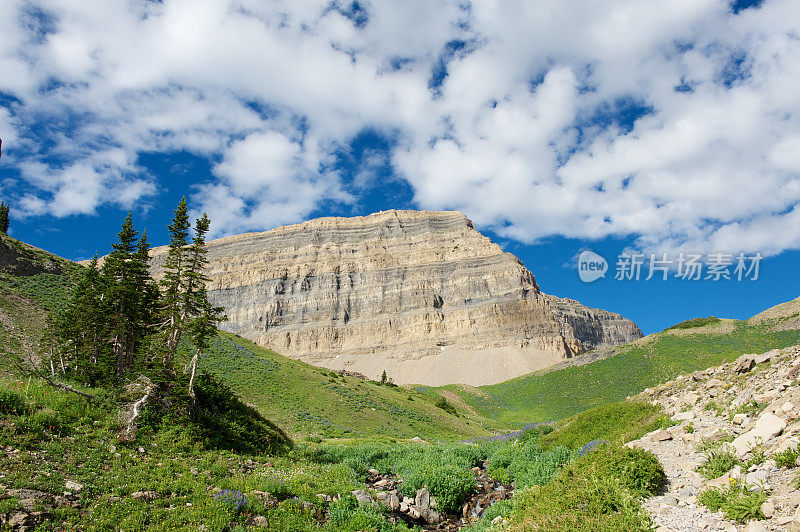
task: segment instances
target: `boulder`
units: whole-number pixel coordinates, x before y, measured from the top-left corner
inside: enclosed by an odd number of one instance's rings
[[[401,504],[398,496],[394,494],[391,494],[388,499],[387,502],[389,507],[392,511],[396,511],[400,508]]]
[[[65,484],[65,488],[69,491],[74,492],[79,492],[83,489],[83,484],[69,480],[66,480]]]
[[[131,492],[131,497],[137,500],[148,502],[150,502],[160,498],[160,494],[154,491],[137,491],[132,493]]]
[[[688,392],[683,396],[682,401],[683,403],[688,405],[693,406],[699,401],[699,396],[697,393],[693,392]]]
[[[733,371],[734,373],[741,374],[749,372],[755,365],[756,363],[753,355],[748,354],[744,354],[739,357],[734,364]]]
[[[732,422],[734,425],[738,425],[740,426],[742,425],[747,421],[748,417],[746,414],[740,413],[738,413],[734,415]]]
[[[665,441],[673,439],[672,434],[666,430],[660,429],[650,435],[651,440],[655,442]]]
[[[775,415],[770,412],[764,412],[758,419],[752,429],[734,439],[732,444],[735,449],[737,456],[742,457],[750,451],[754,446],[767,443],[773,438],[779,435],[787,425],[786,421]]]
[[[763,524],[758,521],[753,520],[749,522],[742,532],[767,532],[766,528]]]
[[[780,355],[780,351],[778,349],[775,349],[759,355],[752,355],[756,364],[759,364],[770,360]]]
[[[753,391],[749,388],[744,389],[732,402],[732,407],[736,408],[740,407],[748,403],[753,400]]]
[[[370,504],[374,503],[374,499],[372,495],[366,490],[356,490],[352,492],[354,496],[359,504]]]
[[[426,510],[430,508],[430,494],[426,487],[419,490],[417,490],[415,497],[415,506],[422,510]]]
[[[762,513],[766,519],[770,519],[774,516],[775,512],[775,505],[773,499],[769,498],[762,504],[760,508]]]

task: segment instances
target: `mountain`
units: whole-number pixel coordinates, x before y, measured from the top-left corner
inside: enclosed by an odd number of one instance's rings
[[[260,233],[249,233],[208,242],[210,295],[216,305],[225,306],[229,320],[221,327],[284,355],[332,369],[348,369],[377,379],[384,369],[395,382],[437,385],[458,382],[473,385],[492,384],[534,371],[595,348],[622,344],[641,337],[639,327],[622,316],[543,293],[529,270],[518,259],[478,232],[462,212],[390,211],[349,218],[321,218]],[[159,276],[168,248],[152,249],[154,275]]]

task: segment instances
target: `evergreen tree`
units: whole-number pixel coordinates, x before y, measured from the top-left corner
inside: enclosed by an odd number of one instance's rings
[[[165,352],[164,363],[170,368],[183,332],[182,314],[183,293],[185,289],[185,267],[189,230],[190,226],[185,198],[183,198],[174,212],[173,220],[168,227],[170,235],[170,243],[164,266],[164,275],[160,282],[162,292],[161,317],[160,328],[165,332]]]
[[[132,216],[129,212],[118,235],[118,242],[112,245],[113,250],[106,258],[101,271],[104,288],[103,306],[106,310],[109,321],[110,340],[114,355],[114,372],[119,379],[132,364],[134,351],[142,339],[145,328],[148,324],[145,320],[147,312],[145,308],[146,285],[149,278],[146,262],[141,255],[146,254],[148,247],[145,240],[145,248],[137,253],[137,232],[133,228]]]
[[[4,202],[0,202],[0,233],[7,234],[9,227],[9,217],[10,205]]]
[[[216,333],[216,327],[219,322],[227,319],[223,307],[213,307],[209,301],[206,289],[208,278],[204,272],[207,265],[205,236],[210,228],[210,221],[205,213],[202,217],[196,220],[194,236],[191,244],[188,249],[188,258],[185,276],[185,291],[183,295],[183,306],[182,321],[187,324],[190,338],[197,350],[189,365],[191,374],[190,378],[189,393],[194,398],[194,391],[193,387],[198,359],[208,349],[210,340]]]

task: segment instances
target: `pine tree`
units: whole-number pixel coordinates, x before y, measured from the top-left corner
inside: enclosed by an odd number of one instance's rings
[[[129,212],[118,235],[118,242],[112,245],[113,249],[106,259],[101,270],[101,275],[105,289],[103,302],[103,306],[108,312],[112,348],[114,353],[114,372],[119,380],[132,364],[134,351],[142,337],[143,330],[146,326],[143,307],[144,291],[143,281],[149,278],[145,264],[137,254],[137,236],[138,232],[134,230],[131,213]]]
[[[170,243],[164,266],[164,275],[160,282],[162,293],[161,316],[160,328],[165,332],[165,351],[164,362],[167,367],[171,367],[183,330],[182,296],[185,289],[185,267],[189,230],[190,226],[185,198],[183,198],[174,212],[173,220],[168,227],[170,235]]]
[[[0,202],[0,233],[7,234],[9,227],[9,217],[10,205],[4,202]]]
[[[210,221],[205,213],[202,217],[196,220],[195,231],[192,243],[188,251],[188,259],[185,278],[186,278],[183,309],[183,321],[188,324],[188,329],[191,340],[197,350],[189,365],[190,369],[190,378],[189,393],[194,398],[194,390],[193,386],[199,357],[208,349],[210,340],[216,333],[216,327],[218,323],[227,319],[223,313],[225,308],[212,306],[208,298],[206,287],[207,277],[205,273],[205,268],[207,264],[205,237],[210,227]]]

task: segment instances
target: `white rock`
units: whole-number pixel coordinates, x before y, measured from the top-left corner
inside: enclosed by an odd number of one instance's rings
[[[780,410],[784,413],[788,413],[794,410],[795,406],[790,402],[786,402],[781,406]]]
[[[770,351],[759,355],[754,355],[754,360],[757,364],[765,362],[775,357],[779,356],[780,352],[777,348]]]
[[[736,414],[735,414],[732,421],[734,425],[743,425],[749,417],[746,414],[742,413],[738,413]]]
[[[655,431],[651,434],[651,440],[655,442],[671,440],[674,438],[667,430],[660,429]]]
[[[747,525],[743,530],[743,532],[767,532],[765,526],[758,521],[750,521]]]
[[[771,497],[765,501],[761,506],[761,511],[764,515],[766,519],[770,519],[774,516],[775,508],[774,502]]]
[[[732,443],[736,451],[737,455],[741,458],[755,446],[759,444],[764,444],[776,436],[780,434],[787,425],[786,421],[776,416],[770,412],[764,412],[757,420],[753,429],[737,437]]]
[[[691,411],[681,412],[676,414],[672,416],[672,420],[677,421],[686,421],[694,419],[696,417],[694,412],[690,410]]]
[[[682,401],[683,403],[688,405],[693,406],[697,403],[699,399],[699,395],[697,393],[693,392],[688,392],[682,397]]]

